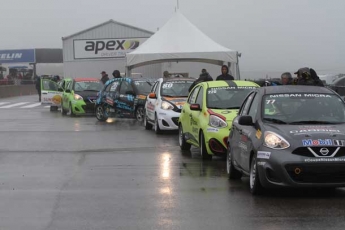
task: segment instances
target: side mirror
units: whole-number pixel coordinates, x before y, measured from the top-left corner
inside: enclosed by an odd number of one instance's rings
[[[255,125],[253,123],[252,117],[250,116],[241,116],[238,121],[239,125],[247,126],[251,126]]]
[[[191,104],[190,106],[190,110],[195,111],[201,111],[201,108],[199,104]]]
[[[134,95],[136,94],[132,91],[126,91],[126,93],[124,94]]]
[[[70,89],[66,89],[65,92],[67,93],[71,93],[71,90]]]
[[[151,93],[147,96],[151,99],[157,99],[157,95],[155,93]]]

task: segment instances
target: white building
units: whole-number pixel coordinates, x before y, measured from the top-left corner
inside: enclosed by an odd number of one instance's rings
[[[125,72],[126,59],[125,58],[126,53],[133,51],[150,37],[153,35],[153,32],[131,26],[111,20],[106,22],[66,37],[62,37],[63,46],[64,77],[70,77],[74,78],[79,77],[100,77],[100,74],[103,70],[107,72],[110,78],[112,77],[112,72],[117,68],[121,73]],[[153,65],[136,68],[133,73],[141,73],[142,76],[148,78],[156,78],[161,77],[163,72],[162,68],[162,64],[153,64]]]

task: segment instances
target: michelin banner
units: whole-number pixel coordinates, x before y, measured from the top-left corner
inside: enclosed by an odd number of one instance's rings
[[[126,54],[134,50],[139,47],[142,43],[149,38],[137,38],[119,39],[116,38],[112,39],[78,40],[74,40],[74,59],[91,59],[114,58],[125,58]]]
[[[0,63],[35,63],[35,50],[33,49],[26,49],[22,50],[0,50]]]

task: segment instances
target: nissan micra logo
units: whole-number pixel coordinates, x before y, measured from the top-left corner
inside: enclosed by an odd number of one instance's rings
[[[326,156],[329,152],[330,151],[326,148],[322,148],[321,147],[320,152],[323,156]]]

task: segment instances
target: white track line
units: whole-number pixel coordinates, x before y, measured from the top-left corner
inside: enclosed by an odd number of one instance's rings
[[[17,103],[4,106],[0,107],[0,109],[6,108],[10,108],[23,105],[28,103],[30,102],[19,102],[21,103]]]
[[[33,104],[21,107],[19,108],[33,108],[41,105],[41,103],[35,103]]]
[[[3,105],[10,103],[11,102],[0,102],[0,106]]]

